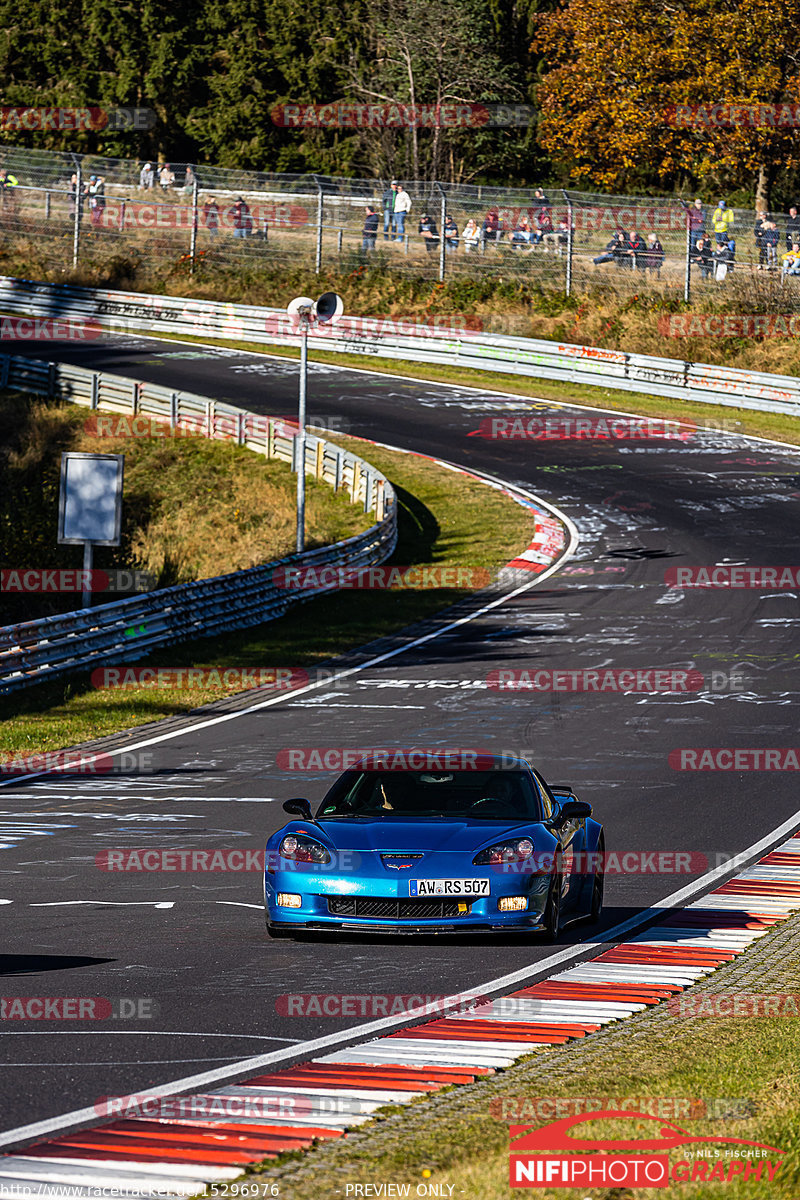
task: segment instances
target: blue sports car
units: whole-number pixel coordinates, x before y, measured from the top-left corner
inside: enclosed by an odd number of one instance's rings
[[[361,756],[331,787],[314,817],[307,799],[287,800],[283,808],[295,818],[268,839],[266,850],[264,893],[267,930],[273,938],[306,931],[417,934],[493,931],[528,933],[555,940],[562,924],[581,919],[598,920],[602,908],[604,841],[602,826],[591,818],[592,809],[567,786],[550,787],[526,759],[474,754],[468,769],[391,769],[378,754]]]

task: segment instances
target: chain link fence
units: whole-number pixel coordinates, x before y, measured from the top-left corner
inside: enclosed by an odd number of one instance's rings
[[[7,148],[0,155],[0,254],[8,265],[23,259],[31,273],[43,278],[77,269],[104,271],[117,262],[117,276],[144,263],[164,280],[173,274],[244,275],[260,267],[352,271],[365,266],[433,280],[492,277],[525,280],[550,292],[584,294],[600,287],[625,295],[661,292],[691,300],[737,282],[757,280],[791,308],[793,291],[783,256],[800,230],[788,214],[756,229],[756,214],[748,210],[697,206],[674,198],[636,197],[403,181],[411,206],[403,221],[386,210],[391,181],[241,171],[189,164],[163,164]],[[702,230],[707,234],[705,246],[697,246]],[[375,212],[370,229],[368,206]]]

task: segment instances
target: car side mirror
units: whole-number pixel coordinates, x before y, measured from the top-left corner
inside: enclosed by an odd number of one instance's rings
[[[285,801],[282,807],[286,813],[297,816],[308,821],[312,821],[312,815],[310,803],[306,798],[294,798]]]
[[[588,818],[592,815],[592,807],[589,803],[575,799],[571,799],[562,804],[556,818],[556,823],[560,825],[565,823],[570,820],[576,820]]]

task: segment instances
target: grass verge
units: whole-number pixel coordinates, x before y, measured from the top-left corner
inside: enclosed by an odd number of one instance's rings
[[[695,1136],[744,1139],[783,1150],[783,1164],[774,1178],[719,1180],[719,1163],[727,1170],[733,1162],[777,1162],[779,1154],[741,1159],[726,1156],[725,1144],[690,1145],[667,1152],[672,1170],[682,1161],[688,1180],[671,1182],[668,1188],[536,1188],[535,1194],[545,1200],[639,1200],[660,1195],[691,1200],[717,1200],[722,1194],[734,1200],[796,1200],[800,1187],[800,1049],[796,1016],[723,1017],[674,1014],[663,1005],[566,1046],[546,1049],[469,1087],[449,1090],[381,1114],[342,1141],[311,1150],[303,1158],[263,1164],[248,1182],[260,1181],[263,1196],[274,1183],[284,1200],[333,1200],[354,1184],[393,1185],[373,1194],[416,1196],[418,1185],[427,1185],[432,1195],[474,1200],[509,1200],[520,1191],[509,1186],[509,1124],[526,1124],[536,1128],[581,1111],[620,1108],[657,1116]],[[800,923],[796,917],[687,994],[692,998],[755,994],[785,997],[783,1012],[797,1011],[790,1002],[800,986],[796,949]],[[595,1120],[573,1131],[575,1138],[621,1140],[660,1137],[658,1124],[633,1119]],[[576,1101],[573,1107],[556,1112],[544,1106],[555,1099]]]
[[[365,457],[389,477],[399,497],[399,542],[392,560],[395,564],[469,568],[492,574],[528,544],[534,528],[530,512],[491,488],[418,457],[366,446],[364,442],[338,437],[336,442]],[[464,596],[466,592],[447,588],[432,590],[349,591],[318,598],[301,605],[277,621],[243,631],[168,648],[142,658],[135,666],[188,666],[221,670],[231,667],[253,669],[294,668],[309,669],[352,648],[398,630],[445,607]],[[144,687],[94,689],[87,674],[30,688],[0,699],[0,726],[4,748],[17,756],[74,745],[167,717],[181,715],[240,690],[242,685],[163,689]]]

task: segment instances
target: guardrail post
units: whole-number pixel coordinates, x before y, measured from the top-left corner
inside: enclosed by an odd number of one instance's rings
[[[99,400],[100,373],[96,372],[93,372],[91,378],[91,384],[90,405],[91,409],[97,409]]]
[[[170,395],[170,427],[173,431],[177,427],[178,421],[179,408],[178,395],[174,390]]]
[[[78,160],[76,166],[76,181],[74,201],[73,260],[73,269],[77,268],[79,260],[80,236],[80,231],[83,205],[82,188],[83,183],[81,161]]]
[[[190,274],[194,274],[196,261],[196,255],[198,224],[198,186],[196,177],[193,182],[192,195],[192,216],[190,240]]]
[[[340,449],[336,451],[335,457],[334,480],[334,492],[337,494],[342,483],[343,475],[343,466],[344,452]]]
[[[140,395],[140,391],[142,384],[139,382],[134,382],[132,386],[131,403],[131,411],[133,415],[137,415],[139,410]]]
[[[48,221],[50,220],[51,210],[51,194],[48,189],[45,194],[45,220]]]
[[[316,240],[315,265],[315,273],[319,275],[321,271],[322,255],[322,233],[323,211],[323,190],[318,178],[315,174],[313,177],[318,190],[317,217]]]
[[[0,359],[0,387],[4,388],[8,386],[10,363],[10,357],[7,355],[2,355],[2,359]]]
[[[56,365],[53,361],[48,364],[48,397],[51,398],[55,395],[56,369]]]
[[[383,479],[378,479],[376,485],[375,510],[376,521],[380,522],[384,519],[385,511],[385,491]]]
[[[214,402],[210,400],[206,402],[206,436],[212,439],[214,430]]]
[[[573,249],[573,208],[571,200],[564,189],[562,189],[562,195],[567,206],[567,217],[568,229],[565,292],[566,297],[570,297],[572,289]]]
[[[446,195],[439,182],[435,181],[435,185],[440,194],[440,235],[439,258],[439,281],[442,282],[445,276],[445,262],[446,250],[444,229],[446,218]]]
[[[315,464],[315,476],[318,480],[323,477],[324,459],[324,442],[321,438],[316,440],[315,455],[316,453]]]
[[[273,421],[269,418],[268,423],[266,439],[266,457],[271,460],[275,455],[275,426]]]
[[[127,198],[123,198],[121,202],[118,224],[119,231],[124,232],[126,216],[126,212]]]
[[[240,411],[237,415],[237,444],[241,446],[245,445],[246,439],[246,414]]]
[[[343,230],[340,228],[337,235],[337,251],[339,255],[341,255],[343,246]]]
[[[365,472],[365,482],[363,508],[364,512],[369,512],[371,507],[372,499],[372,492],[373,478],[372,473],[368,468]]]

